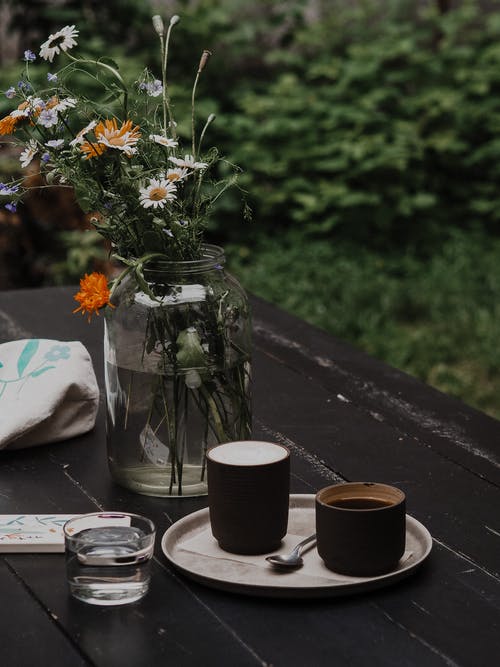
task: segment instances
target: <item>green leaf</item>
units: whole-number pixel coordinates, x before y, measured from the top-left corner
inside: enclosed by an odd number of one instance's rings
[[[145,231],[142,236],[143,245],[146,251],[154,251],[161,247],[161,240],[156,232],[152,231]]]
[[[34,339],[27,342],[20,355],[18,359],[17,366],[18,373],[19,377],[22,377],[24,371],[38,349],[39,345],[39,339]]]
[[[76,184],[74,187],[75,196],[80,206],[84,211],[88,211],[92,207],[90,197],[88,191],[87,185],[80,185]]]
[[[30,376],[33,377],[37,377],[39,376],[48,370],[55,368],[57,367],[55,366],[51,365],[53,366],[47,366],[40,369],[31,373]]]

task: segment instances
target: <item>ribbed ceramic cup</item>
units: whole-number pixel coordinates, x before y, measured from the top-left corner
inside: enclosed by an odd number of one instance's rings
[[[270,552],[278,548],[287,531],[289,500],[290,468],[290,454],[287,448],[278,444],[255,441],[240,441],[213,446],[207,454],[208,497],[211,529],[221,548],[228,552],[242,554],[261,554]]]
[[[354,576],[374,576],[384,574],[395,569],[404,552],[406,531],[405,495],[400,489],[383,484],[368,482],[354,482],[334,485],[321,489],[316,496],[316,523],[318,552],[328,568],[339,573]]]

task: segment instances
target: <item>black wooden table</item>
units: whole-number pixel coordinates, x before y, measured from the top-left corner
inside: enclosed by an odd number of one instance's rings
[[[429,528],[435,540],[431,558],[411,577],[391,587],[354,596],[313,601],[252,598],[210,589],[185,578],[169,567],[157,541],[151,590],[141,602],[122,607],[92,607],[68,597],[63,554],[8,554],[0,559],[0,663],[1,667],[97,665],[101,667],[211,665],[217,666],[426,665],[494,665],[500,658],[500,535],[499,502],[500,423],[377,361],[264,302],[254,299],[254,438],[283,442],[292,450],[292,493],[311,493],[332,482],[346,480],[374,480],[397,485],[407,493],[409,513]],[[132,494],[113,484],[107,472],[103,397],[95,431],[67,442],[14,452],[0,452],[0,513],[86,513],[101,509],[140,512],[155,520],[160,537],[173,521],[206,505],[206,499],[157,499]],[[102,390],[102,317],[89,325],[85,318],[72,315],[72,288],[52,288],[0,293],[0,341],[34,337],[82,341],[91,353]]]

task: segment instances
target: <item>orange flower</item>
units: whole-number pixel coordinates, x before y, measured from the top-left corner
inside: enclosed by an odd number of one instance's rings
[[[17,112],[22,111],[28,113],[31,106],[31,113],[33,117],[37,118],[40,114],[42,107],[39,105],[32,106],[28,100],[26,100],[17,106]],[[12,112],[16,118],[16,121],[29,118],[29,114],[26,116],[20,115],[16,117],[16,112]],[[34,126],[35,124],[31,118],[29,122],[31,126]]]
[[[103,153],[106,149],[106,146],[95,142],[91,142],[87,141],[80,144],[80,151],[85,154],[85,159],[87,160],[93,157],[97,157]]]
[[[9,115],[0,120],[0,135],[5,135],[12,134],[15,130],[16,125],[18,119]]]
[[[110,292],[105,275],[97,272],[93,272],[84,276],[80,281],[80,291],[73,297],[81,305],[73,311],[74,313],[81,311],[83,316],[87,311],[89,314],[88,321],[90,322],[92,314],[99,315],[99,309],[107,305],[113,308],[115,307],[110,302]]]
[[[124,121],[119,128],[116,119],[105,119],[105,122],[99,122],[94,129],[95,142],[84,142],[80,147],[81,152],[86,153],[85,160],[100,155],[109,148],[117,149],[123,151],[129,158],[135,151],[135,145],[141,136],[138,125],[134,127],[131,120]]]
[[[56,96],[52,96],[46,103],[45,108],[48,109],[54,108],[54,107],[58,105],[59,101],[59,98]]]

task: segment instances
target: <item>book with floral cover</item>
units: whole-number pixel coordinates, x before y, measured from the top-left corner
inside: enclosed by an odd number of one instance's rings
[[[64,542],[63,527],[66,521],[78,515],[70,514],[38,514],[32,515],[15,514],[11,515],[0,515],[0,553],[11,552],[64,552]]]

